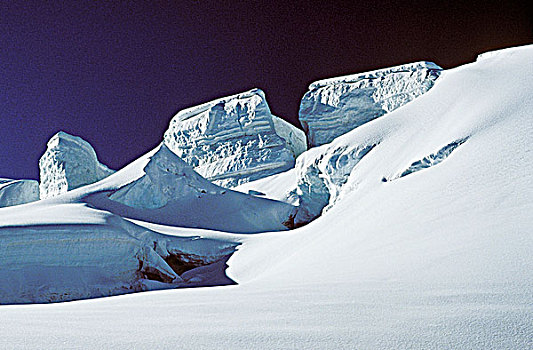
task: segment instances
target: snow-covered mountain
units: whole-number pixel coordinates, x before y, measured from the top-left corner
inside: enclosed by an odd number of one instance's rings
[[[257,88],[243,93],[219,99],[181,111],[173,118],[163,140],[168,148],[186,162],[194,167],[197,172],[209,180],[224,187],[232,187],[243,183],[287,170],[293,167],[295,158],[305,149],[305,134],[288,123],[280,120],[271,114],[263,92]]]
[[[202,178],[163,145],[105,179],[46,200],[0,209],[0,303],[65,300],[133,291],[199,285],[235,285],[213,288],[169,290],[39,307],[33,305],[0,307],[0,317],[9,321],[0,330],[5,347],[43,347],[76,346],[81,343],[89,347],[152,347],[155,338],[161,347],[208,348],[480,348],[531,349],[533,311],[531,307],[533,279],[533,215],[533,125],[531,121],[533,106],[533,45],[483,54],[476,62],[442,72],[433,88],[410,102],[301,154],[293,169],[239,185],[236,190],[257,194],[253,196],[227,191]],[[292,231],[243,234],[185,227],[179,222],[158,222],[146,213],[154,210],[164,212],[159,218],[169,219],[174,201],[181,202],[177,217],[190,205],[197,221],[206,225],[220,217],[238,224],[242,218],[228,214],[226,206],[236,206],[246,200],[257,206],[255,224],[289,214],[296,225],[315,220]],[[203,195],[215,204],[207,209],[197,204],[193,197]],[[358,103],[356,94],[343,97],[345,105]],[[88,339],[87,332],[103,336]],[[147,217],[134,217],[137,210]]]
[[[86,141],[79,137],[70,135],[64,132],[58,132],[48,141],[46,150],[39,162],[40,174],[40,198],[44,199],[56,196],[76,188],[96,182],[115,172],[99,162],[96,154],[92,146]]]
[[[302,125],[307,134],[308,144],[312,147],[328,143],[332,141],[337,137],[355,128],[396,109],[406,104],[430,89],[441,72],[442,68],[431,62],[417,62],[411,64],[407,64],[369,72],[322,80],[312,83],[301,101],[299,116]]]

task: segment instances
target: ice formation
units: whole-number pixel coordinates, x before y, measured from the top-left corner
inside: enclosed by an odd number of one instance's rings
[[[288,230],[288,221],[295,208],[290,204],[257,197],[223,188],[212,183],[194,171],[192,167],[183,161],[163,144],[140,159],[143,166],[140,170],[122,169],[108,179],[111,183],[115,177],[125,176],[118,189],[110,191],[98,191],[83,199],[94,207],[112,212],[118,215],[154,223],[184,227],[193,227],[243,233]],[[107,179],[101,184],[105,185]]]
[[[312,83],[301,101],[299,116],[300,121],[307,135],[308,146],[312,147],[328,143],[337,137],[353,129],[400,107],[429,90],[439,76],[442,69],[432,62],[417,62],[369,72],[322,80]]]
[[[100,182],[76,189],[53,200],[0,209],[0,303],[48,302],[153,289],[239,283],[235,286],[206,289],[172,290],[85,302],[0,307],[0,319],[9,320],[0,327],[0,336],[5,347],[54,348],[83,344],[93,348],[153,347],[154,338],[164,347],[203,348],[286,348],[302,347],[345,348],[462,348],[530,349],[533,330],[531,300],[533,282],[532,191],[533,176],[531,112],[533,108],[533,45],[491,53],[476,62],[447,71],[432,91],[372,122],[341,135],[329,143],[301,154],[294,169],[239,186],[240,190],[253,190],[271,197],[283,196],[292,185],[303,204],[296,221],[312,217],[318,210],[329,209],[310,224],[290,232],[266,232],[252,235],[161,225],[156,223],[122,218],[89,201],[97,195],[117,205],[132,208],[107,197],[117,193],[126,198],[130,188],[135,208],[146,212],[159,209],[165,216],[194,215],[204,223],[232,217],[222,210],[231,205],[240,211],[249,206],[241,197],[227,197],[211,209],[194,203],[191,196],[210,198],[229,196],[233,193],[203,184],[167,151],[157,149]],[[233,218],[237,224],[244,216],[261,223],[265,208]],[[164,198],[167,192],[183,202],[179,210]],[[142,204],[144,186],[158,195]],[[198,187],[186,190],[183,182]],[[87,333],[104,335],[88,339]]]
[[[39,161],[40,175],[40,198],[43,199],[53,197],[79,187],[96,182],[115,172],[99,162],[96,154],[92,146],[86,141],[79,137],[70,135],[64,132],[58,132],[47,142],[47,149]]]
[[[289,201],[299,205],[294,219],[294,224],[297,226],[308,223],[321,215],[324,209],[326,210],[334,204],[339,197],[342,189],[354,168],[377,144],[368,144],[342,145],[338,147],[322,148],[314,149],[298,159],[296,167],[297,186],[289,195]]]
[[[37,181],[33,180],[16,180],[0,178],[0,207],[5,207],[28,203],[35,201],[39,199],[39,185]]]
[[[288,148],[290,149],[296,159],[300,155],[307,150],[307,145],[306,136],[303,130],[297,128],[288,122],[283,119],[276,116],[272,115],[272,118],[275,131],[278,136],[285,140]]]
[[[63,204],[47,207],[38,205],[28,207],[25,220],[33,225],[12,228],[0,226],[0,265],[0,278],[3,282],[0,288],[0,303],[40,303],[99,297],[154,289],[209,285],[216,281],[220,284],[234,283],[224,275],[225,261],[234,251],[238,244],[227,241],[192,237],[166,236],[136,225],[114,215],[75,204]],[[83,222],[73,224],[64,219],[66,213],[84,218]],[[56,222],[44,223],[34,219],[40,215]]]
[[[257,88],[246,92],[212,101],[201,105],[180,111],[171,121],[169,127],[164,136],[164,142],[169,149],[194,168],[200,175],[217,184],[226,187],[232,187],[243,183],[287,170],[294,166],[295,155],[301,152],[301,134],[291,125],[278,120],[275,122],[266,101],[264,93]],[[283,140],[282,135],[288,138]]]

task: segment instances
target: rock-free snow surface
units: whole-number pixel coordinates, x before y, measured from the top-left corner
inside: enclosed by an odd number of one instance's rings
[[[208,285],[214,284],[221,285],[234,283],[224,275],[225,259],[231,255],[238,244],[233,242],[193,237],[175,237],[159,234],[125,220],[110,213],[93,209],[81,204],[56,203],[52,205],[36,203],[25,209],[24,213],[15,212],[10,218],[19,224],[14,227],[0,227],[0,265],[0,278],[3,282],[0,288],[0,303],[43,303],[99,297],[147,290]],[[197,276],[193,276],[199,267],[211,266],[210,275],[201,270]],[[9,226],[9,218],[3,222]],[[188,277],[182,276],[188,270]],[[38,219],[46,216],[46,220]]]
[[[294,166],[295,155],[301,153],[301,133],[289,130],[295,127],[287,123],[274,121],[263,92],[257,88],[243,93],[219,99],[181,111],[172,119],[164,137],[164,142],[169,149],[194,168],[200,175],[217,184],[226,187],[232,187],[243,183],[287,170]],[[287,142],[280,136],[286,135]],[[280,129],[280,135],[276,133]]]
[[[97,208],[106,210],[125,217],[161,224],[183,227],[200,228],[239,233],[251,233],[286,230],[290,227],[289,222],[295,208],[290,204],[240,193],[213,184],[195,172],[192,167],[183,161],[163,144],[153,151],[142,157],[134,163],[132,169],[125,168],[110,178],[109,182],[122,177],[121,184],[111,191],[104,191],[107,181],[103,181],[99,190],[87,196],[82,200]]]
[[[394,349],[430,348],[531,349],[533,336],[533,236],[533,156],[533,125],[531,121],[533,106],[533,45],[491,53],[471,64],[444,71],[435,87],[410,103],[303,154],[284,190],[271,191],[273,186],[282,186],[282,173],[255,183],[249,190],[277,195],[299,189],[319,198],[326,208],[316,220],[293,231],[247,235],[167,226],[139,221],[132,223],[108,213],[86,207],[81,200],[94,191],[122,187],[127,176],[119,172],[100,182],[49,200],[27,204],[24,211],[13,207],[0,209],[1,258],[2,290],[6,303],[21,295],[13,285],[21,286],[27,278],[34,290],[50,290],[64,276],[19,274],[42,254],[67,253],[53,256],[54,266],[71,266],[72,261],[86,262],[99,252],[80,240],[79,250],[53,247],[52,243],[71,237],[75,232],[64,225],[87,223],[107,230],[109,237],[127,237],[124,242],[102,245],[104,261],[111,261],[109,271],[124,271],[127,280],[140,268],[131,262],[131,253],[146,245],[161,258],[165,253],[152,243],[168,240],[172,251],[182,243],[169,237],[212,239],[235,253],[218,261],[229,266],[225,275],[238,285],[220,287],[155,291],[115,297],[48,305],[0,306],[0,319],[7,320],[0,329],[3,345],[8,348],[88,348],[277,348]],[[155,264],[157,273],[143,272],[150,282],[172,273],[161,264]],[[50,244],[39,240],[34,224],[56,237]],[[113,287],[113,274],[97,278],[98,283]],[[110,257],[114,244],[120,260]],[[183,281],[189,272],[176,273]],[[66,232],[56,233],[58,224]],[[124,257],[124,265],[114,265]]]
[[[303,98],[300,107],[299,118],[302,125],[307,134],[308,144],[312,147],[317,146],[331,142],[337,137],[370,121],[394,110],[406,104],[430,89],[441,72],[442,68],[431,62],[418,62],[379,70],[323,80],[312,83]]]

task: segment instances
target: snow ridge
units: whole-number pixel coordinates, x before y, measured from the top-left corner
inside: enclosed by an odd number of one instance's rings
[[[158,224],[183,227],[213,229],[223,231],[246,233],[287,230],[288,226],[284,224],[295,209],[292,205],[277,201],[251,196],[215,185],[194,171],[194,169],[169,150],[166,144],[162,144],[143,158],[143,167],[130,171],[126,169],[121,170],[112,176],[98,183],[99,189],[82,199],[93,207],[108,211],[121,216]],[[106,186],[106,182],[113,182],[115,177],[122,177],[123,185],[111,190],[113,186]]]

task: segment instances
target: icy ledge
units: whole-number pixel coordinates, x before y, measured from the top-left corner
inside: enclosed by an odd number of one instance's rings
[[[43,199],[53,197],[73,189],[96,182],[115,172],[99,162],[96,153],[90,144],[82,138],[70,135],[64,132],[60,131],[51,138],[47,144],[47,149],[39,161],[40,175],[40,198]]]
[[[243,93],[219,99],[181,111],[171,120],[170,125],[164,136],[164,142],[169,149],[194,168],[200,175],[217,184],[226,187],[233,187],[243,183],[287,170],[294,166],[295,157],[305,150],[305,136],[300,130],[272,115],[262,91],[257,88]]]
[[[51,207],[31,205],[27,208],[31,217],[45,214],[49,218],[60,220],[65,211],[90,218],[87,223],[71,224],[64,223],[9,226],[3,226],[0,220],[0,266],[0,280],[9,282],[0,284],[0,304],[43,303],[58,302],[122,294],[149,290],[234,284],[225,274],[226,262],[239,244],[229,241],[191,237],[167,236],[133,224],[114,215],[74,204],[62,204]]]
[[[431,62],[417,62],[409,64],[357,74],[323,80],[312,83],[303,98],[300,106],[299,119],[307,135],[308,145],[312,147],[328,143],[343,134],[402,106],[428,91],[440,74],[443,69]]]

